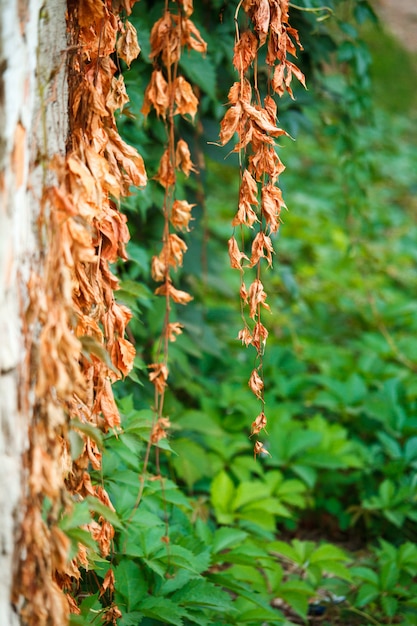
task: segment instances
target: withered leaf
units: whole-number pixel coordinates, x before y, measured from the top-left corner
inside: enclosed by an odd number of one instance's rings
[[[191,20],[187,19],[182,21],[181,36],[181,45],[190,49],[193,49],[198,52],[205,54],[207,50],[207,43],[203,39],[199,31]],[[179,16],[176,16],[177,21]]]
[[[267,261],[269,266],[272,266],[272,253],[274,252],[272,242],[269,236],[267,236],[262,232],[258,232],[253,241],[252,246],[250,264],[251,268],[259,262],[261,258],[265,258]]]
[[[173,267],[182,266],[183,258],[183,254],[187,251],[187,246],[183,240],[177,235],[172,233],[168,235],[168,240],[166,245],[168,253],[167,257],[169,265],[172,265]]]
[[[248,327],[246,326],[238,332],[238,339],[242,341],[242,344],[245,344],[246,347],[250,345],[252,342],[252,336]]]
[[[123,59],[129,67],[132,61],[137,58],[140,52],[140,47],[138,43],[137,36],[137,32],[134,26],[130,22],[126,20],[124,27],[124,31],[117,41],[116,49],[119,57]]]
[[[252,31],[246,30],[241,35],[234,47],[233,65],[240,74],[245,73],[256,57],[258,48],[258,40]]]
[[[165,188],[169,187],[172,185],[174,185],[176,180],[174,167],[171,161],[170,151],[166,149],[163,154],[161,158],[157,174],[155,175],[155,179]]]
[[[161,70],[153,70],[150,81],[145,91],[144,102],[141,111],[145,117],[147,116],[153,106],[158,116],[165,119],[167,111],[169,107],[169,99],[168,84]]]
[[[99,597],[101,597],[108,589],[111,594],[114,592],[115,584],[115,579],[114,570],[111,568],[109,568],[104,578],[102,585],[101,585]]]
[[[259,374],[258,369],[255,368],[252,372],[249,380],[248,385],[253,393],[261,400],[264,387],[264,382]],[[259,421],[260,416],[256,419]],[[265,423],[266,425],[266,418]],[[262,426],[259,430],[263,427]]]
[[[124,105],[129,102],[129,98],[126,91],[123,76],[121,73],[117,80],[114,76],[112,79],[112,87],[108,97],[106,101],[106,107],[113,113],[117,109],[123,110]]]
[[[267,294],[264,290],[262,282],[258,279],[255,279],[251,285],[250,284],[249,293],[250,316],[253,320],[258,312],[258,306],[261,305],[268,310],[271,308],[266,303]]]
[[[269,227],[270,231],[274,233],[278,231],[280,225],[280,221],[279,219],[282,207],[286,206],[283,200],[281,190],[273,184],[269,183],[262,188],[262,212]]]
[[[99,0],[80,0],[78,7],[78,22],[81,27],[90,27],[95,21],[100,20],[105,17],[105,7],[103,3]]]
[[[238,81],[233,84],[229,91],[228,96],[228,100],[230,104],[236,104],[240,101],[244,101],[250,103],[252,96],[252,88],[249,81],[245,77],[242,81]]]
[[[189,231],[189,222],[193,219],[191,216],[191,212],[193,207],[197,205],[191,204],[184,200],[175,200],[172,207],[170,220],[172,225],[179,230]]]
[[[158,282],[162,282],[166,278],[167,266],[163,257],[159,256],[153,256],[151,264],[151,274],[154,281]]]
[[[267,449],[264,446],[260,441],[256,441],[254,445],[254,456],[255,460],[258,455],[262,453],[263,454],[265,454],[271,456]]]
[[[154,384],[156,389],[159,394],[163,393],[166,386],[169,373],[167,366],[163,363],[154,363],[147,366],[152,370],[149,375],[149,380]]]
[[[178,114],[183,116],[188,115],[194,120],[194,118],[197,112],[199,102],[193,91],[191,84],[182,76],[178,76],[174,82],[173,88],[174,92],[175,109],[174,114]]]
[[[236,214],[232,221],[233,226],[241,225],[245,225],[251,228],[255,222],[259,221],[257,216],[251,207],[248,201],[240,201],[237,213]]]
[[[254,327],[253,331],[252,340],[253,345],[259,353],[263,353],[262,352],[265,346],[268,335],[268,332],[265,326],[261,322],[257,322]]]
[[[247,169],[245,169],[242,176],[242,180],[240,190],[240,197],[243,197],[249,202],[253,205],[257,205],[258,201],[257,197],[258,191],[258,187],[256,182]]]
[[[167,438],[168,435],[167,430],[171,425],[169,418],[160,417],[157,421],[154,426],[151,433],[151,441],[154,445],[158,443],[161,439]]]
[[[221,122],[220,139],[221,145],[225,145],[233,136],[237,130],[242,113],[242,107],[239,102],[229,108]]]
[[[249,260],[247,256],[239,250],[238,244],[235,238],[231,237],[228,241],[228,247],[231,266],[232,268],[241,270],[241,263],[243,259]]]
[[[264,45],[269,30],[270,20],[270,9],[269,0],[258,0],[257,5],[252,14],[252,19],[254,23],[255,32],[258,34],[260,45]]]
[[[191,154],[187,143],[182,139],[177,142],[176,151],[176,167],[182,170],[187,177],[189,176],[191,172],[197,172],[191,160]]]
[[[183,324],[176,322],[172,322],[167,325],[167,327],[166,332],[169,340],[172,342],[175,342],[178,335],[182,334]]]
[[[258,434],[262,429],[266,428],[267,423],[267,419],[263,410],[256,418],[252,423],[251,430],[251,436]]]
[[[183,11],[185,16],[188,17],[193,13],[193,0],[179,0],[179,4],[181,4],[182,8]]]
[[[283,135],[289,135],[284,130],[277,127],[273,124],[270,121],[268,113],[265,109],[255,107],[247,103],[242,104],[244,110],[252,120],[256,123],[259,128],[265,132],[269,133],[271,136],[276,137]]]
[[[191,295],[184,291],[175,288],[170,281],[165,281],[164,284],[155,290],[155,294],[164,296],[168,295],[174,302],[184,305],[188,304],[193,298]]]
[[[110,428],[114,428],[120,426],[120,415],[114,399],[113,393],[110,382],[107,378],[103,382],[103,386],[100,396],[99,394],[100,402],[100,408],[102,412],[104,419],[106,423]]]
[[[136,353],[134,346],[127,340],[119,336],[117,343],[119,350],[119,357],[116,366],[125,376],[131,371]]]

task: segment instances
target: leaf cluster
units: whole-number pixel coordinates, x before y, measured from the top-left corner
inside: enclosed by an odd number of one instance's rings
[[[415,332],[417,319],[413,297],[416,287],[414,202],[410,187],[416,151],[406,140],[407,124],[377,112],[371,125],[366,123],[368,57],[342,1],[330,4],[338,21],[317,21],[317,14],[293,10],[305,51],[303,70],[313,92],[282,108],[282,115],[311,129],[293,145],[285,142],[287,170],[283,176],[288,211],[276,241],[276,269],[265,282],[270,304],[270,346],[263,363],[269,416],[264,454],[255,462],[245,427],[258,403],[246,384],[254,365],[237,343],[239,278],[228,268],[226,246],[238,192],[234,162],[205,149],[205,168],[199,177],[179,181],[191,203],[203,195],[206,215],[200,210],[186,239],[190,246],[178,279],[195,295],[194,303],[172,315],[186,330],[170,348],[171,389],[166,394],[164,409],[173,426],[169,440],[161,439],[144,475],[142,470],[152,426],[152,388],[142,365],[153,357],[150,339],[160,326],[164,311],[152,293],[148,264],[156,246],[158,191],[155,186],[132,196],[128,208],[135,241],[128,246],[131,260],[123,266],[120,299],[131,306],[136,316],[131,325],[139,349],[133,373],[117,386],[124,433],[105,435],[102,472],[94,477],[105,484],[119,519],[112,560],[92,560],[83,593],[88,596],[73,624],[89,624],[113,600],[124,614],[118,624],[352,624],[415,623],[416,502],[415,470],[417,455]],[[198,155],[219,116],[225,61],[231,59],[233,29],[227,19],[229,7],[212,1],[196,8],[196,24],[209,45],[206,59],[192,69],[192,53],[179,63],[201,89],[203,133],[189,141]],[[161,145],[158,119],[147,126],[130,119],[120,125],[156,164]],[[139,101],[146,68],[127,81]],[[99,591],[110,568],[115,574],[115,595]],[[138,24],[153,20],[152,6],[138,4]],[[366,2],[351,3],[359,21],[370,12]],[[318,68],[318,57],[330,65],[320,75],[307,68]],[[213,19],[218,33],[213,51]],[[313,102],[322,103],[315,114]]]

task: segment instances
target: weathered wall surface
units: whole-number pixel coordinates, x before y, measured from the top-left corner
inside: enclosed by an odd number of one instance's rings
[[[20,521],[19,503],[25,490],[25,477],[22,469],[21,456],[26,446],[31,396],[27,347],[32,338],[27,336],[22,314],[26,304],[26,284],[32,270],[36,270],[41,252],[37,225],[43,186],[51,175],[45,167],[46,157],[65,150],[67,99],[66,95],[65,62],[66,37],[65,14],[66,3],[61,0],[27,0],[0,0],[0,455],[0,625],[11,626],[19,623],[18,613],[10,602],[14,558],[13,554]]]

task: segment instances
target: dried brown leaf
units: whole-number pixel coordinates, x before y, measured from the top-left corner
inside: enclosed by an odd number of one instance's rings
[[[255,318],[258,312],[259,304],[270,311],[270,307],[266,303],[267,294],[264,290],[262,282],[256,278],[250,286],[249,291],[249,296],[250,316],[253,320]]]
[[[166,149],[163,154],[161,158],[157,174],[156,173],[155,178],[165,189],[175,184],[176,179],[174,167],[171,161],[170,151]]]
[[[129,98],[126,91],[123,76],[121,73],[117,80],[114,76],[112,79],[112,87],[106,101],[106,106],[113,114],[115,110],[119,109],[122,111],[125,104],[129,103]]]
[[[168,434],[167,431],[171,425],[169,418],[165,418],[161,417],[157,421],[154,426],[151,433],[151,442],[155,445],[162,439],[167,438]]]
[[[262,411],[256,418],[252,423],[251,430],[251,436],[256,435],[263,429],[266,428],[267,423],[267,419],[264,412]]]
[[[260,441],[256,441],[254,445],[254,456],[255,460],[258,455],[262,453],[267,455],[271,456],[267,449],[264,446]]]
[[[221,122],[220,139],[221,145],[225,145],[233,136],[236,131],[237,131],[239,123],[242,121],[242,107],[240,103],[238,103],[229,108]]]
[[[140,47],[137,38],[137,32],[134,26],[127,20],[124,25],[124,31],[117,41],[116,49],[119,57],[123,59],[129,67],[132,61],[137,58],[140,53]]]
[[[253,393],[260,399],[262,398],[264,386],[264,381],[260,376],[257,369],[254,369],[251,374],[249,381],[248,380],[248,385]],[[266,419],[265,422],[266,425]]]
[[[252,339],[253,339],[249,329],[246,325],[244,328],[239,331],[238,335],[238,339],[242,341],[242,345],[243,343],[247,348],[251,343],[252,345]]]
[[[172,322],[167,325],[167,330],[166,330],[168,338],[171,342],[175,342],[178,335],[182,334],[183,324],[176,322]]]
[[[193,219],[191,216],[191,212],[193,207],[197,205],[191,204],[186,201],[175,200],[172,207],[170,220],[172,225],[178,230],[189,231],[189,222]]]
[[[230,262],[232,268],[241,270],[241,263],[243,259],[249,260],[245,254],[239,250],[238,244],[235,238],[231,237],[228,241],[228,246]]]
[[[182,170],[187,177],[189,176],[191,172],[197,172],[191,160],[191,154],[187,143],[182,139],[177,142],[176,151],[176,167]]]
[[[262,258],[266,259],[270,268],[272,265],[272,255],[274,251],[271,239],[262,232],[258,232],[254,239],[252,245],[250,263],[251,267],[255,266],[260,260]]]
[[[258,40],[252,31],[246,30],[241,35],[234,47],[233,65],[240,74],[245,73],[256,58],[258,47]]]
[[[161,70],[153,70],[150,81],[145,91],[144,102],[141,111],[146,117],[153,106],[158,116],[165,119],[169,106],[169,97],[168,84]]]
[[[114,365],[122,372],[124,376],[128,375],[132,368],[134,360],[136,353],[134,346],[127,340],[121,337],[119,337],[117,341],[117,345],[119,350],[119,357],[117,361]]]
[[[182,76],[178,76],[174,82],[173,87],[174,93],[175,109],[174,114],[178,114],[182,116],[189,115],[193,121],[197,111],[199,102],[193,91],[191,84]]]
[[[166,386],[169,372],[167,366],[163,363],[154,363],[147,366],[152,370],[149,375],[149,380],[155,385],[157,393],[163,393]]]
[[[155,294],[164,296],[168,295],[174,302],[184,305],[188,304],[193,298],[191,295],[184,291],[174,288],[170,281],[165,281],[165,283],[155,290]]]
[[[253,345],[259,353],[262,353],[266,343],[268,336],[268,332],[265,326],[261,322],[257,322],[254,327],[253,331],[252,340]]]
[[[280,217],[281,209],[286,206],[283,200],[281,190],[273,184],[269,183],[262,188],[262,213],[270,229],[270,231],[274,233],[278,231],[280,224]]]

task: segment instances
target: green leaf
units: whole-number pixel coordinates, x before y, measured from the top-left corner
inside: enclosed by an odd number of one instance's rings
[[[324,561],[328,562],[332,560],[338,561],[342,561],[347,562],[347,557],[345,553],[341,549],[336,546],[329,544],[323,544],[316,549],[312,554],[310,558],[310,562],[315,563],[319,563],[320,561]]]
[[[135,563],[129,559],[124,558],[114,569],[115,579],[115,588],[125,601],[128,612],[139,609],[142,601],[147,594],[148,586],[141,568]]]
[[[358,593],[356,597],[355,605],[359,607],[363,607],[371,602],[376,599],[379,595],[379,591],[377,587],[370,583],[366,583],[360,587]]]
[[[122,524],[116,512],[112,510],[97,498],[93,496],[88,496],[84,499],[90,510],[100,515],[112,524],[116,528],[121,528]]]
[[[390,618],[396,616],[397,611],[399,603],[398,599],[394,597],[390,596],[386,596],[382,595],[380,601],[381,601],[381,605],[385,615]]]
[[[291,605],[292,608],[305,620],[307,616],[309,599],[314,593],[313,588],[302,581],[290,580],[283,583],[282,587],[278,590],[278,596],[282,598]]]
[[[148,617],[165,623],[172,624],[175,626],[183,626],[183,618],[187,616],[187,612],[183,609],[175,602],[170,599],[162,597],[147,597],[142,601],[140,609],[143,614]]]
[[[383,564],[380,570],[379,576],[380,582],[380,586],[382,590],[387,591],[391,590],[397,582],[399,577],[399,572],[398,567],[396,562],[391,561]]]
[[[223,550],[230,548],[237,544],[241,544],[245,540],[249,533],[238,529],[234,527],[222,527],[217,529],[214,535],[213,539],[212,548],[214,553],[219,553]]]
[[[377,573],[373,570],[367,567],[357,566],[351,568],[351,572],[354,579],[360,579],[358,580],[366,581],[372,585],[376,587],[378,586],[378,581],[379,581]]]
[[[193,580],[174,594],[171,599],[179,604],[188,608],[194,608],[198,607],[207,608],[214,608],[218,611],[229,611],[233,609],[232,600],[229,594],[219,588],[212,583],[206,580]]]
[[[235,488],[233,482],[229,476],[225,471],[221,471],[213,480],[211,486],[211,499],[217,515],[225,518],[224,514],[230,513],[234,510],[230,507],[235,493]]]
[[[103,445],[103,435],[101,431],[93,424],[89,422],[81,422],[78,418],[73,418],[70,422],[71,428],[75,428],[94,441],[98,446],[101,449]]]
[[[216,78],[214,66],[209,56],[202,57],[200,54],[193,50],[191,50],[181,54],[180,65],[186,75],[191,81],[197,85],[214,100],[216,99]]]
[[[259,481],[250,481],[246,482],[242,482],[236,487],[234,499],[231,504],[231,510],[235,511],[247,504],[253,502],[257,503],[259,499],[266,498],[270,495],[271,490],[269,486]],[[255,507],[259,509],[263,507]]]
[[[117,622],[118,626],[138,626],[141,622],[143,618],[143,614],[137,611],[127,613],[123,613],[122,617]]]
[[[120,372],[113,364],[111,360],[110,356],[105,347],[101,344],[93,337],[88,335],[77,337],[81,343],[83,355],[90,360],[90,355],[92,354],[100,360],[111,370],[118,376],[120,376]]]

